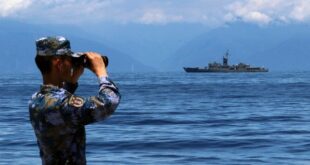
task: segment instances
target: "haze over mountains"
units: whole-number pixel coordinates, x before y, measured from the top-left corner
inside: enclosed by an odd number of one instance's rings
[[[167,59],[167,69],[174,69],[174,67],[191,66],[204,66],[209,62],[217,61],[222,63],[222,56],[228,49],[230,53],[230,63],[234,64],[242,62],[258,66],[264,66],[272,70],[284,71],[289,70],[310,70],[310,65],[307,64],[310,57],[310,30],[309,25],[276,25],[263,27],[251,24],[239,23],[234,23],[209,31],[190,41],[185,45],[177,50],[175,54]],[[171,67],[170,63],[174,63],[173,67]]]
[[[116,72],[130,72],[137,68],[145,72],[150,71],[154,71],[154,69],[139,62],[128,55],[122,53],[115,49],[109,47],[101,43],[97,42],[91,38],[86,36],[88,34],[75,27],[71,26],[61,26],[35,25],[12,21],[2,20],[1,19],[0,24],[1,33],[0,31],[0,53],[2,56],[0,63],[0,68],[1,72],[9,73],[24,72],[37,72],[37,69],[35,65],[34,60],[36,50],[35,45],[35,40],[43,36],[51,36],[60,35],[65,36],[71,40],[71,46],[72,50],[77,52],[82,51],[93,51],[100,52],[104,54],[109,56],[110,61],[109,66],[109,70]]]
[[[193,24],[187,23],[156,25],[130,24],[107,24],[89,27],[69,25],[38,25],[6,20],[0,20],[0,51],[2,58],[0,61],[0,68],[1,72],[32,72],[37,71],[33,60],[35,52],[34,40],[42,36],[53,35],[64,35],[70,39],[73,51],[87,51],[91,50],[100,52],[106,54],[110,57],[111,61],[109,68],[111,72],[137,72],[170,71],[182,71],[182,66],[205,66],[210,62],[216,61],[221,62],[222,55],[229,49],[231,54],[230,59],[231,64],[242,62],[257,66],[264,66],[272,70],[310,70],[310,65],[308,65],[310,46],[309,48],[310,34],[309,24],[285,24],[261,26],[247,23],[236,22],[211,29],[201,24]]]

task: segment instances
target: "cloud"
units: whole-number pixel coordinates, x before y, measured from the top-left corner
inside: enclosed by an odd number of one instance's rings
[[[145,11],[141,17],[140,16],[139,22],[146,24],[162,24],[174,22],[181,22],[183,20],[183,16],[179,15],[169,15],[167,14],[163,11],[159,9],[149,9]]]
[[[303,22],[304,21],[308,21],[310,17],[310,1],[306,0],[300,0],[302,1],[295,2],[294,6],[290,13],[289,14],[289,18],[295,20]]]
[[[29,6],[31,5],[32,1],[30,0],[0,0],[0,17],[6,17],[12,14],[14,14],[19,11],[25,9]]]
[[[249,13],[247,14],[249,15],[245,16],[245,20],[256,22],[260,23],[261,24],[268,24],[271,20],[271,18],[267,15],[266,14],[255,11]]]
[[[267,25],[274,22],[281,22],[285,23],[296,22],[306,22],[310,21],[310,0],[296,0],[292,1],[284,0],[223,0],[219,1],[209,0],[197,0],[193,1],[189,0],[124,0],[46,0],[0,0],[0,17],[8,17],[14,19],[20,19],[32,22],[44,23],[77,24],[100,23],[105,22],[128,23],[157,24],[163,24],[179,22],[196,23],[200,23],[213,26],[223,24],[227,22],[241,21],[255,23],[261,25]]]
[[[234,0],[223,0],[219,2],[202,0],[195,0],[195,2],[188,0],[147,0],[149,1],[141,0],[65,0],[67,1],[59,0],[25,0],[31,3],[23,8],[14,9],[10,8],[5,16],[17,19],[22,19],[27,21],[43,23],[63,23],[67,24],[76,23],[82,24],[86,23],[103,22],[112,21],[110,22],[125,23],[131,23],[129,22],[148,24],[163,24],[177,22],[198,22],[211,23],[216,22],[219,20],[216,16],[221,6],[225,6],[225,3],[233,1]],[[25,3],[21,0],[12,0],[18,3]]]
[[[227,13],[225,17],[227,21],[231,21],[240,20],[247,22],[251,22],[259,24],[266,24],[270,23],[273,19],[274,11],[275,13],[275,10],[277,15],[279,11],[277,11],[280,4],[281,4],[280,0],[269,1],[263,0],[248,0],[250,1],[239,2],[241,1],[235,2],[227,6],[228,13]]]
[[[106,0],[102,1],[98,0],[69,0],[65,1],[59,0],[47,0],[43,1],[37,0],[31,0],[34,2],[31,8],[32,10],[24,13],[21,17],[35,16],[35,22],[49,22],[65,24],[69,24],[94,22],[103,20],[110,17],[109,13],[113,12],[108,12],[112,6],[117,4],[120,0]]]
[[[239,1],[229,4],[226,8],[228,12],[225,16],[225,21],[230,21],[241,20],[247,22],[252,22],[263,25],[268,24],[272,22],[282,22],[286,23],[293,22],[305,22],[309,21],[310,15],[310,0],[296,0],[292,1],[282,0],[274,0],[270,1],[264,0],[249,0],[247,1]]]
[[[59,23],[64,24],[81,23],[101,21],[104,20],[114,14],[113,7],[117,7],[119,3],[125,0],[65,0],[67,1],[59,0],[0,0],[0,16],[9,18],[14,19],[21,19],[25,21],[35,22],[42,23]]]

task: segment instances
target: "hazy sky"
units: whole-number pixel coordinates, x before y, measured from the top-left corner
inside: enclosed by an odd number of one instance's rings
[[[0,0],[0,17],[5,18],[21,20],[38,23],[77,24],[83,24],[109,22],[120,23],[162,24],[179,22],[200,23],[212,26],[220,25],[226,22],[232,22],[238,20],[255,23],[262,25],[267,25],[275,22],[277,23],[308,22],[310,19],[310,0],[65,0]]]

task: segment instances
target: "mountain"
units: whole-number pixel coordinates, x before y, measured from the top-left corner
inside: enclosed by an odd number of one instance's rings
[[[264,66],[272,70],[310,70],[310,65],[307,64],[310,57],[309,55],[310,51],[309,43],[310,37],[310,30],[309,25],[302,24],[280,25],[271,25],[263,27],[257,25],[242,23],[233,23],[207,32],[196,38],[190,41],[186,44],[178,49],[171,57],[167,58],[164,62],[165,69],[170,70],[180,70],[185,66],[205,66],[210,62],[221,62],[223,55],[228,49],[231,55],[230,58],[230,64],[235,64],[241,62],[247,63],[256,66]]]
[[[92,39],[93,38],[88,37],[87,33],[77,28],[72,26],[56,25],[52,26],[46,25],[37,25],[29,24],[21,22],[6,20],[1,19],[0,22],[0,51],[2,59],[0,61],[0,72],[10,73],[29,72],[37,72],[37,70],[34,62],[35,50],[35,40],[43,36],[47,36],[62,35],[68,38],[71,42],[72,50],[77,51],[97,51],[104,54],[108,56],[110,63],[108,68],[110,72],[115,72],[150,71],[154,71],[154,69],[139,62],[130,56],[115,49],[107,46]]]
[[[303,24],[278,24],[262,26],[240,22],[228,24],[214,29],[213,30],[206,26],[198,24],[185,24],[179,23],[162,25],[116,24],[110,23],[84,26],[62,25],[38,25],[2,19],[0,21],[0,51],[2,59],[0,61],[0,72],[32,72],[37,71],[34,61],[35,49],[35,40],[42,36],[61,35],[66,36],[71,42],[72,49],[75,51],[97,51],[107,55],[110,60],[110,64],[108,68],[110,72],[145,72],[158,70],[163,71],[182,71],[182,67],[187,66],[205,66],[210,62],[221,62],[222,56],[228,49],[231,55],[229,58],[229,64],[235,64],[241,62],[250,64],[254,66],[264,66],[271,70],[310,70],[310,65],[306,64],[309,58],[310,47],[308,45],[310,38],[310,30],[309,25]]]
[[[210,28],[201,24],[180,23],[160,24],[161,25],[137,24],[130,23],[126,24],[107,23],[103,24],[99,24],[95,26],[82,26],[79,28],[83,29],[89,33],[89,36],[93,36],[96,41],[117,49],[121,52],[128,54],[133,57],[140,62],[153,67],[158,70],[162,70],[162,66],[161,62],[167,58],[167,56],[171,56],[177,49],[192,39],[202,34],[210,29]]]

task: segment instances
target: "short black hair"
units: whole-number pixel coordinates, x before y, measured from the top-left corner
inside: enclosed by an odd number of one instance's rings
[[[36,55],[35,60],[37,66],[39,70],[40,70],[42,75],[44,75],[50,73],[52,69],[52,59],[60,58],[61,60],[70,59],[71,61],[72,57],[68,56],[44,56]]]
[[[52,57],[50,56],[38,56],[38,54],[35,58],[35,60],[36,64],[42,75],[43,75],[47,74],[51,72],[52,60],[51,62]]]

